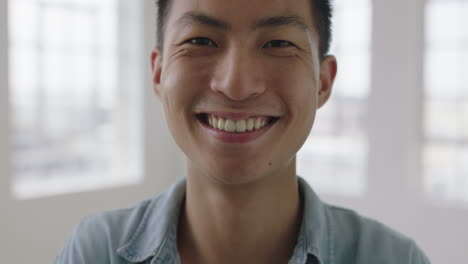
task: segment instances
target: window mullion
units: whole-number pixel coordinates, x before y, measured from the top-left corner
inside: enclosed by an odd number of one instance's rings
[[[8,8],[8,0],[0,0],[0,123],[2,127],[0,130],[0,194],[0,203],[10,200],[9,198],[10,192],[9,188],[11,179],[10,174],[11,176],[10,161],[9,163],[10,158],[9,137],[10,126],[9,117],[9,106],[8,73],[8,18],[7,14]],[[3,208],[3,204],[0,204],[0,207]],[[7,212],[6,215],[10,215]]]
[[[374,5],[372,48],[373,46],[371,92],[369,106],[369,134],[370,139],[369,172],[369,184],[370,196],[389,202],[388,196],[403,199],[416,191],[420,193],[416,186],[421,185],[419,164],[421,160],[419,156],[421,123],[421,94],[422,36],[423,14],[421,10],[422,0],[411,1],[403,0],[388,1],[384,0],[375,0]]]

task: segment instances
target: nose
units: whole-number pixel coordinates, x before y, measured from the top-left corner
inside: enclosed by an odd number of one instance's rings
[[[263,93],[266,89],[262,71],[259,67],[260,65],[256,56],[240,49],[232,49],[222,57],[213,77],[210,84],[211,88],[214,92],[219,93],[235,101],[241,101],[255,97]]]

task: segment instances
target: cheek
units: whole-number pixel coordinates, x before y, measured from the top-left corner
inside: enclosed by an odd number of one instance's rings
[[[203,87],[207,87],[207,68],[197,66],[186,60],[179,60],[170,62],[166,65],[161,77],[161,98],[164,108],[167,123],[170,129],[172,134],[176,141],[182,149],[188,139],[187,133],[193,132],[193,107],[203,93]]]
[[[186,76],[184,69],[173,65],[175,67],[167,67],[165,73],[164,71],[161,77],[161,98],[163,105],[167,122],[173,136],[177,139],[180,132],[186,130],[184,121],[186,118],[187,109],[186,107],[189,103],[190,95],[190,87],[188,86],[189,82],[183,77]]]
[[[312,127],[315,117],[317,105],[317,96],[318,82],[314,75],[316,75],[312,67],[304,67],[304,64],[296,63],[298,64],[287,64],[274,68],[268,68],[269,71],[268,76],[270,76],[269,83],[280,97],[287,109],[288,113],[288,117],[285,121],[285,127],[288,131],[287,133],[291,136],[290,147],[296,150],[302,145],[308,136]]]
[[[193,63],[173,63],[167,66],[162,78],[162,97],[167,111],[171,113],[184,114],[189,110],[200,93],[200,89],[206,84],[206,69],[207,68],[193,65]]]
[[[278,63],[275,67],[269,66],[270,67],[265,67],[268,84],[282,99],[287,106],[290,113],[294,115],[309,115],[316,108],[317,102],[317,97],[316,93],[318,88],[318,84],[316,75],[311,65],[304,66],[304,64],[297,61],[295,63],[291,62],[282,64]]]

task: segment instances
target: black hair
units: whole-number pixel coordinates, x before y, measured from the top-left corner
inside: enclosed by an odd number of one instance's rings
[[[314,19],[315,26],[316,26],[319,37],[319,48],[320,58],[323,59],[327,54],[329,52],[332,35],[331,33],[332,27],[332,22],[331,22],[333,10],[331,0],[310,0],[312,9],[311,14]],[[158,19],[157,24],[157,46],[162,49],[164,41],[164,34],[166,25],[167,17],[169,13],[171,6],[172,0],[155,0],[158,9],[157,14]]]

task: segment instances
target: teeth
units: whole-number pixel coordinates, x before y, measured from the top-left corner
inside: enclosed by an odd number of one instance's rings
[[[254,129],[254,121],[255,123],[254,119],[250,118],[251,119],[248,119],[246,127],[248,131],[250,131]]]
[[[218,120],[217,127],[218,129],[223,130],[225,129],[225,120],[223,118],[219,118]]]
[[[226,119],[224,130],[228,132],[235,132],[236,130],[236,125],[235,121],[228,119]]]
[[[246,130],[246,124],[245,120],[239,120],[241,121],[236,121],[236,132],[241,133],[245,132]]]
[[[213,128],[233,133],[242,133],[254,130],[258,130],[268,124],[267,118],[262,117],[254,118],[250,118],[246,120],[236,120],[226,119],[212,116],[208,116],[208,124]]]
[[[262,123],[263,123],[261,119],[256,119],[255,124],[255,129],[259,129],[262,125]]]

